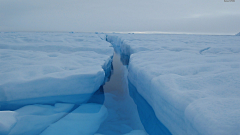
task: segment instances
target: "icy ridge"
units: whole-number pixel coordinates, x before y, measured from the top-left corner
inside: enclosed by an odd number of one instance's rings
[[[159,120],[169,129],[172,134],[239,134],[240,106],[239,80],[240,76],[239,71],[240,66],[239,59],[239,46],[240,40],[232,36],[209,36],[187,35],[128,35],[115,34],[106,36],[109,41],[119,49],[120,53],[128,52],[130,58],[130,62],[128,68],[129,72],[128,79],[136,88],[138,92],[151,106],[154,110]]]

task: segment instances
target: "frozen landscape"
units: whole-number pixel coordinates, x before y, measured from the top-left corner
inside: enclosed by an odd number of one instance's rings
[[[20,32],[0,32],[0,135],[75,135],[172,135],[240,135],[240,40],[239,36],[219,35],[156,34],[124,34],[96,33]]]
[[[119,51],[124,58],[130,58],[128,66],[129,91],[138,92],[154,110],[156,116],[161,123],[159,127],[165,127],[173,134],[179,135],[194,134],[210,135],[223,134],[227,135],[240,133],[240,63],[240,38],[236,36],[185,35],[165,35],[161,34],[157,35],[139,35],[131,34],[125,35],[117,34],[107,35],[107,41],[111,42]],[[136,98],[135,102],[143,111],[147,112],[140,98]]]

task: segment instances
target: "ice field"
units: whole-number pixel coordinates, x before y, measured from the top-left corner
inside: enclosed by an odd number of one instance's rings
[[[161,134],[168,135],[198,135],[236,135],[240,134],[240,36],[190,35],[158,34],[121,34],[77,33],[15,32],[0,32],[0,135],[51,135],[55,134],[64,135],[157,135]]]
[[[221,134],[240,134],[240,56],[240,38],[237,36],[217,36],[195,35],[133,35],[135,34],[121,35],[113,34],[107,36],[107,40],[117,47],[124,58],[130,57],[128,69],[128,75],[130,90],[137,92],[142,96],[153,109],[159,121],[173,134],[179,135],[192,134],[212,135]],[[136,98],[136,104],[143,108],[142,101]],[[162,127],[160,123],[158,128]],[[150,109],[142,109],[145,111]]]

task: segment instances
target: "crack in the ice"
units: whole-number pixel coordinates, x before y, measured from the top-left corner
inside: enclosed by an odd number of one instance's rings
[[[203,52],[210,49],[212,47],[208,47],[206,48],[205,48],[199,51],[200,54],[202,54],[202,52]]]

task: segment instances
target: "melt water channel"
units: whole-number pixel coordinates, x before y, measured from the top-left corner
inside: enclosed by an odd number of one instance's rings
[[[106,120],[102,123],[98,131],[97,132],[98,134],[111,135],[124,135],[122,134],[131,135],[147,135],[139,117],[137,107],[133,100],[130,96],[129,94],[127,77],[128,71],[126,66],[124,66],[120,60],[120,56],[118,54],[114,53],[112,65],[113,65],[113,69],[111,77],[109,81],[103,86],[105,99],[103,104],[108,110],[108,116]]]

